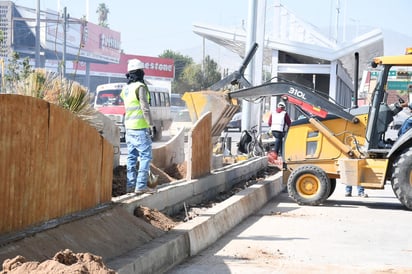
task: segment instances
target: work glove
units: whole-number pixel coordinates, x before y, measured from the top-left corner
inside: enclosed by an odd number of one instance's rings
[[[157,131],[155,126],[150,126],[149,131],[151,137],[153,141],[153,138],[154,140],[157,134]]]

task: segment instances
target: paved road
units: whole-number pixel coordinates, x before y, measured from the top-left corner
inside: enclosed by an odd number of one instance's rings
[[[174,268],[169,274],[196,273],[380,273],[412,273],[412,212],[404,209],[394,195],[389,185],[383,190],[367,190],[370,198],[344,197],[344,185],[338,184],[335,193],[329,198],[324,206],[309,207],[297,205],[288,197],[287,193],[283,193],[273,199],[261,210],[247,219],[222,238],[218,242],[195,257]]]

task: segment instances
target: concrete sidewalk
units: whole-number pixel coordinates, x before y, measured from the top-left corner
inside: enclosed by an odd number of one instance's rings
[[[153,240],[148,243],[125,254],[107,262],[107,266],[115,270],[119,273],[162,273],[170,269],[180,263],[189,256],[194,256],[213,243],[243,220],[258,210],[282,190],[282,177],[280,172],[275,175],[268,177],[265,181],[255,184],[231,197],[227,200],[206,211],[201,215],[190,221],[182,224],[176,227],[169,232]]]

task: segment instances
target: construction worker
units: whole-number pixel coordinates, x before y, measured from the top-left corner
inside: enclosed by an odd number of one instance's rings
[[[365,193],[364,189],[365,188],[361,186],[357,186],[358,196],[361,197],[367,198],[369,196]],[[352,186],[350,185],[346,185],[345,190],[345,197],[351,197],[352,195]]]
[[[268,120],[268,124],[270,127],[272,134],[275,139],[274,146],[274,151],[276,154],[276,158],[281,152],[281,151],[283,144],[283,139],[291,123],[291,119],[286,111],[286,107],[285,103],[282,101],[278,103],[276,110],[271,113]]]
[[[154,193],[155,191],[149,188],[147,183],[149,178],[150,166],[152,158],[152,138],[156,133],[156,129],[153,125],[149,104],[150,100],[150,94],[147,86],[144,81],[144,63],[137,59],[130,59],[127,68],[128,72],[126,75],[128,82],[121,92],[121,96],[124,102],[125,108],[125,116],[126,142],[128,151],[127,164],[127,187],[126,191],[129,193],[134,192],[137,194],[148,193]],[[139,169],[137,170],[136,165],[139,158]]]
[[[402,135],[411,128],[412,128],[412,116],[411,116],[407,118],[403,123],[398,133],[399,138]],[[408,106],[409,110],[412,111],[412,104],[411,102]]]

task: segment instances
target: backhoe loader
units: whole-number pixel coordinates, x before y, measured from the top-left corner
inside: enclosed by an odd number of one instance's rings
[[[253,87],[247,87],[220,95],[225,104],[231,105],[234,99],[256,100],[268,96],[277,96],[293,105],[302,113],[302,117],[294,121],[289,129],[285,140],[282,157],[284,161],[283,175],[287,178],[287,190],[294,201],[302,205],[321,205],[335,190],[337,178],[346,185],[362,186],[367,189],[383,189],[388,180],[391,184],[395,195],[406,208],[412,209],[412,129],[399,137],[395,142],[386,143],[384,135],[394,116],[401,111],[405,105],[402,100],[391,105],[387,104],[388,95],[387,91],[390,72],[394,70],[406,72],[402,84],[406,85],[408,91],[412,92],[411,74],[407,70],[412,68],[412,50],[404,55],[375,57],[371,65],[379,76],[375,87],[371,95],[369,105],[350,109],[346,109],[312,89],[292,82],[280,80]],[[204,104],[202,112],[223,108]],[[192,99],[196,96],[209,96],[205,93],[195,94],[195,92],[184,96]],[[196,99],[193,99],[189,111],[196,109]]]

